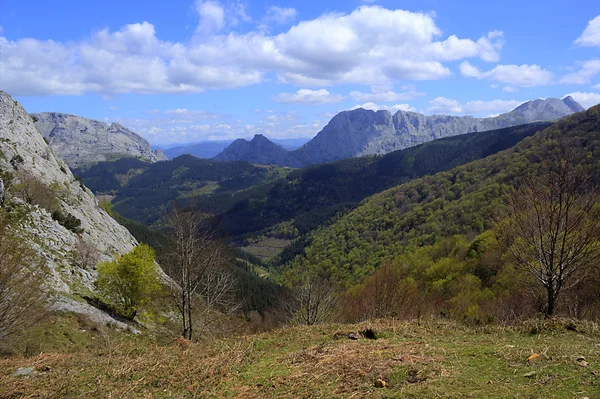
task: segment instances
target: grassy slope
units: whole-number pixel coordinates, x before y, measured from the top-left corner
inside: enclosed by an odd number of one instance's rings
[[[319,230],[313,236],[312,245],[306,248],[306,256],[296,258],[291,266],[296,268],[315,267],[331,275],[343,284],[352,285],[370,273],[385,260],[401,254],[408,249],[432,244],[442,238],[457,234],[476,235],[488,229],[494,213],[501,205],[501,199],[504,193],[520,183],[524,176],[536,173],[542,160],[546,159],[560,147],[575,151],[579,157],[578,161],[591,171],[596,183],[600,183],[600,105],[562,120],[532,137],[528,137],[510,149],[447,171],[413,180],[373,196],[366,200],[357,208],[330,226]]]
[[[0,360],[0,398],[38,397],[85,398],[111,397],[116,398],[347,398],[351,397],[394,398],[418,397],[481,398],[521,397],[526,398],[592,398],[600,396],[600,332],[596,324],[579,325],[579,332],[567,331],[563,325],[549,323],[533,335],[531,326],[470,328],[446,322],[430,321],[419,326],[415,323],[387,320],[360,325],[328,325],[289,328],[267,333],[179,346],[175,343],[161,346],[131,339],[112,341],[96,336],[102,343],[82,352],[68,353],[46,353],[30,358],[14,357]],[[333,338],[336,332],[357,331],[367,326],[375,328],[379,340]],[[31,378],[17,378],[10,376],[17,368],[27,366],[50,370]],[[534,351],[543,355],[540,361],[530,364],[527,359]],[[577,356],[584,356],[590,365],[584,368],[576,362]],[[374,388],[374,381],[380,377],[387,383],[385,388]]]

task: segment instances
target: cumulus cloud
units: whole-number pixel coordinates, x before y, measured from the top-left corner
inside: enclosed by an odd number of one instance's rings
[[[577,102],[585,108],[588,108],[595,105],[600,104],[600,93],[590,92],[574,92],[566,95],[565,97],[570,96]]]
[[[350,109],[364,108],[364,109],[376,111],[381,110],[387,110],[393,113],[400,111],[407,111],[414,112],[417,110],[408,104],[383,105],[379,105],[372,102],[368,102],[361,105],[357,105]]]
[[[314,19],[299,22],[284,32],[274,35],[258,30],[242,33],[233,32],[230,28],[239,22],[250,20],[241,2],[228,2],[224,5],[216,0],[197,0],[195,4],[199,19],[196,35],[188,42],[173,42],[160,39],[151,22],[129,24],[116,32],[104,29],[82,40],[65,42],[24,38],[12,41],[0,35],[0,68],[2,72],[1,87],[14,95],[45,95],[52,94],[77,95],[88,92],[98,92],[104,95],[123,93],[194,93],[208,89],[241,87],[265,81],[267,75],[275,75],[278,81],[305,87],[352,83],[370,85],[379,85],[402,80],[431,80],[444,78],[452,74],[444,62],[472,58],[488,61],[497,61],[503,41],[501,32],[494,31],[478,39],[460,38],[454,35],[444,38],[431,14],[388,9],[378,6],[361,6],[348,14],[326,13]],[[271,13],[279,18],[291,18],[292,10],[282,9]]]
[[[591,82],[593,77],[600,73],[600,60],[590,60],[580,63],[580,68],[577,72],[570,73],[564,76],[560,79],[560,83],[575,84],[586,84]]]
[[[470,101],[463,104],[456,100],[443,97],[437,97],[429,102],[428,112],[434,114],[455,114],[462,115],[485,116],[495,115],[511,111],[523,103],[523,101],[509,100],[502,100],[480,101],[482,100]]]
[[[600,46],[600,16],[598,16],[593,19],[589,21],[587,26],[581,36],[575,40],[575,44],[582,46],[589,47],[593,47]]]
[[[499,82],[521,87],[533,87],[547,85],[553,82],[554,77],[553,73],[536,65],[499,65],[488,71],[481,71],[467,61],[463,61],[460,65],[460,71],[463,77],[470,77],[480,79],[488,79]]]
[[[301,89],[294,93],[281,93],[273,97],[274,100],[279,103],[292,104],[321,104],[341,102],[345,97],[338,94],[332,94],[325,89],[314,90],[306,89]]]

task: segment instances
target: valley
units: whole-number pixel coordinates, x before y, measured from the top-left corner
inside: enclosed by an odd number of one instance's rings
[[[587,0],[577,4],[521,2],[514,8],[503,2],[288,2],[189,0],[178,2],[65,2],[4,2],[0,30],[0,399],[51,398],[552,398],[588,399],[600,397],[600,58],[600,5]]]

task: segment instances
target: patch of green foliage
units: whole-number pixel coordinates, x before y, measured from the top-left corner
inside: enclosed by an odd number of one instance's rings
[[[97,268],[98,272],[96,287],[103,297],[113,305],[118,313],[129,319],[133,320],[140,310],[151,301],[152,297],[160,291],[161,287],[158,277],[158,271],[155,261],[154,251],[147,245],[141,244],[128,253],[118,257],[115,261],[100,263]]]

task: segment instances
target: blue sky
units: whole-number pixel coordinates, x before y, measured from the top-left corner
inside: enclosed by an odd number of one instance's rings
[[[398,0],[394,1],[310,1],[174,0],[167,2],[143,1],[1,1],[0,6],[0,88],[15,96],[29,112],[58,111],[125,125],[135,130],[155,145],[250,137],[258,132],[272,138],[312,137],[338,112],[360,106],[371,109],[408,110],[422,113],[487,116],[509,111],[522,102],[536,98],[572,96],[586,108],[600,102],[600,1],[507,0],[503,1]]]

